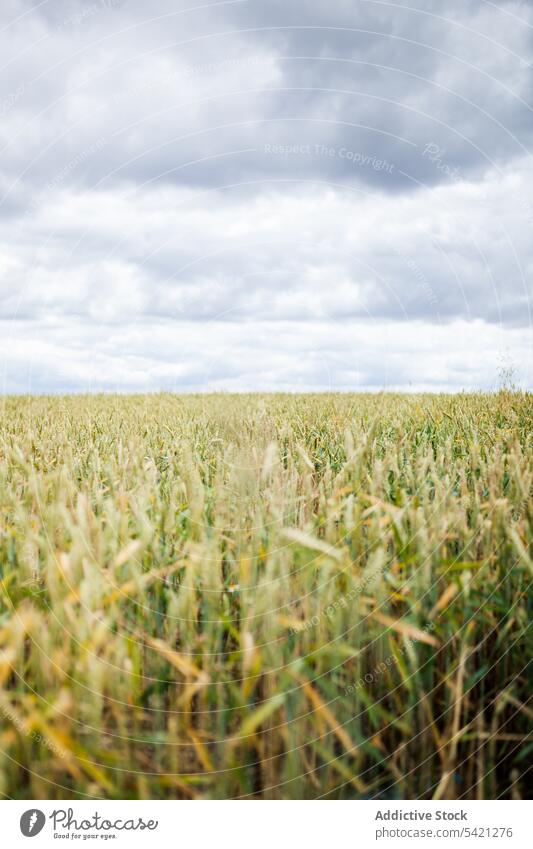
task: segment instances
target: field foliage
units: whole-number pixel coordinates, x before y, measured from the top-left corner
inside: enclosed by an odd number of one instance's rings
[[[493,395],[423,396],[308,395],[114,396],[3,399],[0,412],[0,793],[15,798],[517,798],[526,796],[532,710],[528,705],[528,589],[532,571],[532,396],[503,390]]]

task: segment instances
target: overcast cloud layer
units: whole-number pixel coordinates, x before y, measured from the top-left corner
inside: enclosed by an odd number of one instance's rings
[[[0,31],[0,392],[45,392],[113,390],[336,390],[420,389],[438,391],[496,387],[500,368],[513,365],[519,385],[532,386],[533,166],[533,5],[529,2],[406,0],[233,0],[213,3],[161,0],[1,0]]]

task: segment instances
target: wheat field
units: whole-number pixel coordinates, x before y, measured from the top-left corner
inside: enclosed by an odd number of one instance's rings
[[[532,756],[528,626],[533,548],[532,395],[503,390],[493,394],[442,396],[381,394],[7,397],[2,400],[0,447],[0,793],[13,798],[144,798],[383,799],[522,798],[528,795],[528,765]]]

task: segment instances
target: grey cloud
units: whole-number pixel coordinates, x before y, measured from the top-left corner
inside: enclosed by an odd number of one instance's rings
[[[497,5],[478,0],[390,2],[367,0],[237,2],[186,10],[167,0],[148,5],[140,0],[60,0],[31,5],[21,0],[5,0],[1,10],[0,131],[0,323],[6,340],[30,333],[29,349],[5,349],[7,390],[27,384],[55,390],[88,386],[252,388],[301,387],[327,386],[330,379],[320,363],[324,351],[338,387],[489,385],[496,349],[515,346],[518,359],[527,359],[533,270],[530,148],[533,128],[530,100],[533,59],[533,7],[513,0]],[[366,348],[354,366],[349,332],[355,328]],[[387,351],[371,337],[385,329],[400,347]],[[426,362],[416,363],[406,345],[410,335],[422,335],[414,352]],[[479,339],[456,337],[474,322]],[[206,351],[196,364],[198,339]],[[432,353],[431,327],[439,338]]]
[[[294,178],[359,183],[387,192],[412,191],[417,182],[439,184],[455,173],[478,177],[494,163],[501,165],[523,154],[531,140],[533,114],[525,101],[531,86],[531,67],[521,61],[533,57],[533,30],[480,1],[451,5],[444,16],[438,4],[425,4],[420,11],[404,8],[402,4],[359,2],[251,2],[222,4],[212,9],[183,13],[162,2],[149,10],[131,0],[114,9],[97,0],[83,4],[44,4],[35,14],[41,22],[34,52],[24,56],[22,84],[15,76],[10,79],[10,91],[25,83],[28,91],[9,115],[19,131],[16,144],[7,146],[4,163],[18,173],[26,167],[25,181],[41,185],[100,136],[107,139],[106,148],[73,173],[73,181],[160,180],[195,185],[216,185],[245,180]],[[38,123],[38,133],[20,133],[20,117],[35,107],[34,96],[42,103],[57,102]],[[267,148],[271,146],[327,146],[334,155],[271,156]],[[343,151],[392,164],[390,171],[353,167]],[[13,27],[13,50],[27,48],[23,22]],[[67,21],[85,13],[72,39]],[[531,21],[531,9],[507,3]],[[427,156],[427,145],[439,148],[439,156]]]

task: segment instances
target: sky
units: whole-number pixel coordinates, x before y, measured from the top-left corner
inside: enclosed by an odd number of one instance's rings
[[[532,388],[533,168],[533,3],[516,0],[328,0],[151,0],[1,0],[0,25],[0,393],[199,391],[453,391],[497,388],[506,369],[521,388]]]

